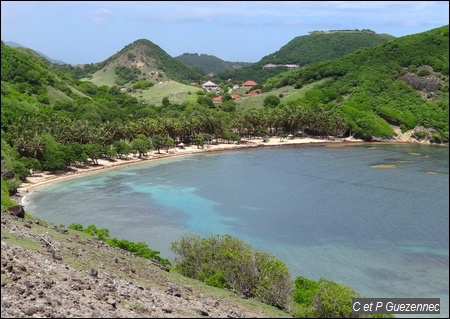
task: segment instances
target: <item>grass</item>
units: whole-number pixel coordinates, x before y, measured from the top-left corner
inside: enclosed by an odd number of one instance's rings
[[[85,81],[89,81],[93,83],[98,86],[106,85],[108,86],[112,86],[116,85],[115,81],[117,77],[115,73],[114,67],[108,66],[110,67],[104,68],[96,72],[92,75],[92,78],[84,78],[80,80]]]
[[[37,243],[33,240],[29,238],[15,235],[15,234],[10,233],[3,237],[2,235],[2,242],[4,239],[4,241],[9,243],[13,245],[19,246],[26,249],[35,251],[42,252],[44,251],[41,245]]]
[[[295,101],[303,97],[308,90],[317,85],[322,83],[327,80],[325,79],[304,86],[300,89],[295,89],[294,87],[290,86],[283,87],[269,92],[266,92],[252,96],[247,96],[240,98],[236,100],[238,110],[245,110],[253,108],[263,108],[263,103],[265,98],[270,95],[274,95],[279,97],[281,93],[284,97],[280,98],[280,104],[286,105],[287,103]]]
[[[172,104],[181,104],[187,102],[196,102],[197,98],[196,92],[202,88],[193,86],[180,83],[172,80],[161,82],[150,88],[137,92],[131,94],[138,98],[146,101],[151,104],[157,105],[161,105],[163,97],[167,97]],[[188,94],[189,91],[192,94]]]
[[[171,104],[196,103],[198,96],[196,92],[202,88],[184,84],[171,80],[164,81],[157,82],[154,86],[144,90],[139,90],[131,93],[131,95],[150,104],[161,106],[163,97],[168,97]],[[306,85],[299,89],[289,86],[283,87],[272,91],[259,94],[252,96],[245,96],[235,100],[237,105],[237,110],[245,110],[253,108],[262,108],[264,100],[267,96],[274,95],[278,97],[282,94],[282,98],[280,98],[280,103],[284,105],[302,98],[307,91],[313,87],[322,83],[328,79],[322,79],[322,80]],[[114,86],[116,77],[113,66],[108,68],[100,70],[94,74],[92,79],[83,79],[90,81],[99,86],[102,85]],[[232,93],[242,95],[249,89],[241,88]],[[127,84],[124,86],[129,86],[132,84]]]
[[[56,102],[58,100],[62,98],[67,98],[65,99],[73,100],[73,99],[63,92],[54,88],[51,86],[47,86],[47,91],[49,99],[50,104],[52,104]]]

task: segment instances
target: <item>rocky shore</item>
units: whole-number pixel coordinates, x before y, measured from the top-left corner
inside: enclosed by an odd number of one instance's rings
[[[178,318],[201,317],[230,318],[245,318],[290,317],[286,313],[253,300],[245,300],[230,291],[214,288],[182,276],[174,272],[169,272],[150,260],[141,258],[118,248],[111,247],[99,240],[83,233],[66,229],[37,220],[28,220],[3,211],[1,218],[1,318]]]

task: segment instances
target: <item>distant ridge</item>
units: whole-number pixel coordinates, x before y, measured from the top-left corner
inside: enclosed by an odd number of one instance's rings
[[[338,30],[312,31],[309,35],[297,36],[277,51],[265,56],[258,62],[246,67],[240,69],[227,71],[219,74],[220,80],[225,80],[229,78],[237,79],[240,81],[251,79],[259,83],[265,82],[269,78],[277,75],[285,71],[285,68],[270,68],[262,69],[264,65],[295,65],[302,67],[314,63],[339,58],[360,48],[365,47],[374,47],[395,39],[395,37],[387,34],[377,34],[373,31],[364,29],[362,30]]]
[[[212,55],[192,53],[185,53],[175,58],[189,66],[201,69],[205,74],[210,73],[218,74],[227,70],[231,70],[238,69],[242,67],[251,65],[253,63],[247,62],[233,62],[225,61],[217,57]]]
[[[20,48],[24,48],[32,50],[41,56],[45,58],[52,63],[59,64],[67,64],[66,62],[59,60],[53,59],[42,53],[33,49],[29,48],[26,47],[22,45],[12,41],[5,41],[4,43],[9,46],[14,47]]]

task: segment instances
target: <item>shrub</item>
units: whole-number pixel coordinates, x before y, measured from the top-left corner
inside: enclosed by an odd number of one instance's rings
[[[72,230],[81,231],[90,234],[105,242],[109,245],[113,247],[117,247],[122,249],[133,253],[138,256],[148,259],[152,259],[156,261],[161,265],[168,267],[172,264],[168,260],[159,256],[160,251],[150,249],[146,243],[142,242],[132,242],[125,239],[109,238],[109,230],[105,228],[99,229],[94,225],[90,225],[85,228],[81,224],[77,224],[73,223],[67,228]]]
[[[426,137],[426,133],[423,131],[416,131],[415,133],[414,131],[413,137],[419,140]]]
[[[419,76],[426,76],[430,75],[430,71],[426,69],[421,69],[418,73]]]
[[[356,317],[352,312],[352,298],[362,297],[350,288],[342,284],[337,283],[327,279],[321,278],[318,283],[318,290],[314,300],[313,301],[313,305],[316,310],[319,317],[324,318],[345,318]]]
[[[292,290],[292,284],[288,268],[285,263],[268,253],[260,250],[253,250],[250,244],[244,242],[227,234],[228,235],[217,235],[207,238],[191,235],[183,235],[180,241],[172,242],[171,250],[180,256],[175,258],[175,269],[185,276],[203,281],[209,285],[231,289],[243,295],[247,298],[254,297],[265,303],[285,310],[289,308]]]

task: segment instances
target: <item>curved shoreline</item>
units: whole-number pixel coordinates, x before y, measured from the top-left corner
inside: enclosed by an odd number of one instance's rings
[[[209,145],[204,148],[198,148],[195,146],[187,146],[183,148],[171,148],[168,152],[164,151],[158,153],[154,150],[147,156],[140,158],[130,155],[125,159],[115,159],[113,160],[99,159],[97,165],[90,164],[79,166],[70,166],[65,171],[54,173],[46,171],[37,171],[28,176],[25,182],[22,182],[14,197],[18,204],[24,205],[25,199],[30,193],[39,188],[53,182],[90,175],[115,168],[140,164],[150,161],[159,160],[202,153],[218,152],[259,147],[298,145],[316,145],[342,147],[350,145],[373,143],[379,144],[382,143],[409,143],[407,142],[366,142],[362,140],[350,139],[339,139],[333,140],[309,138],[298,138],[280,141],[278,137],[271,137],[268,141],[264,142],[260,139],[253,139],[249,140],[245,139],[241,140],[240,144],[225,144]]]

